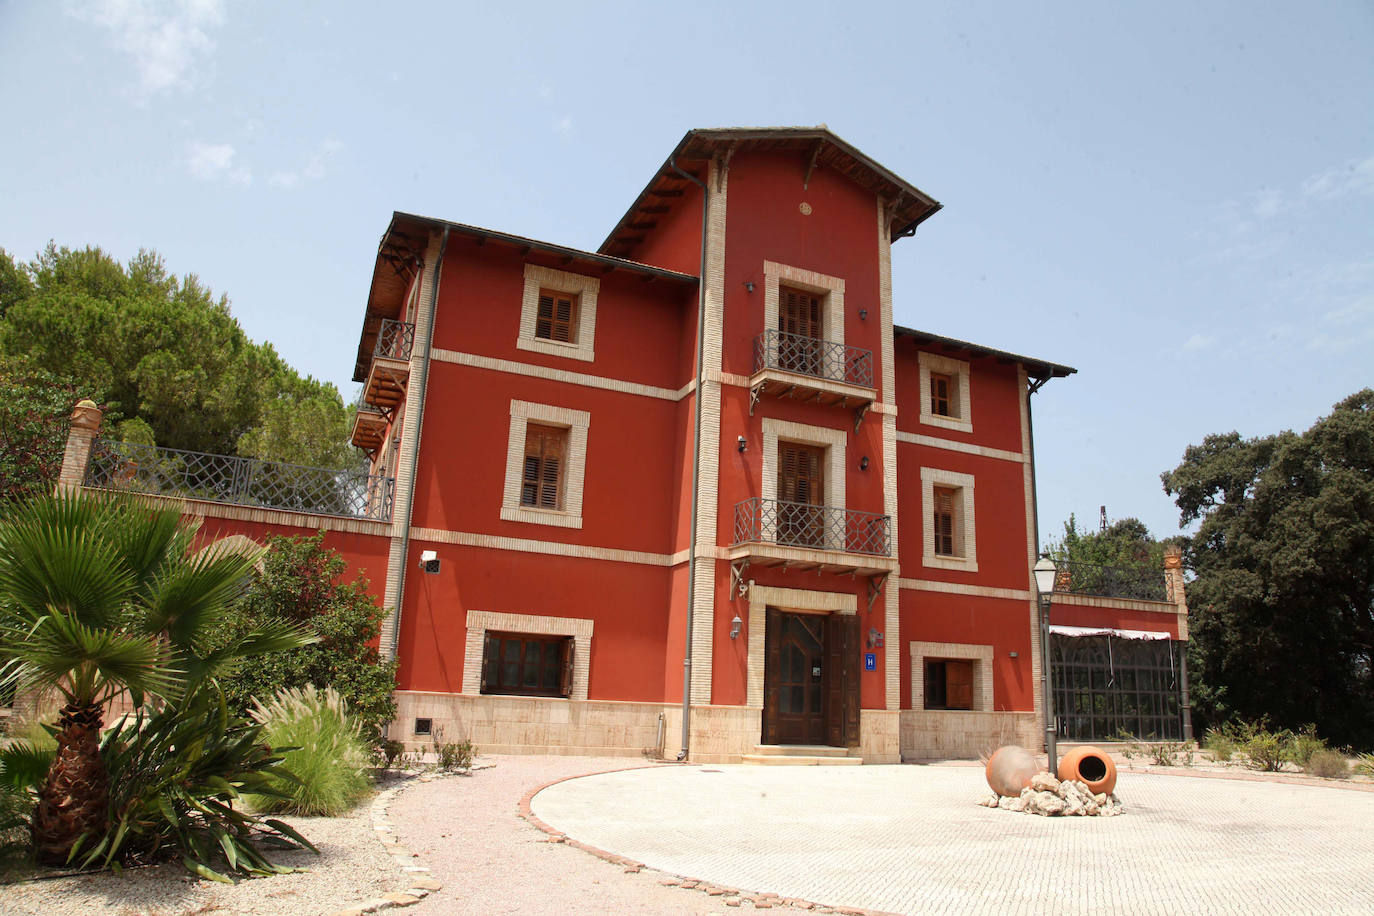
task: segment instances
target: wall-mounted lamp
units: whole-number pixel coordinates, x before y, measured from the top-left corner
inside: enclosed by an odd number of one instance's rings
[[[435,574],[440,571],[440,561],[437,556],[437,552],[432,550],[426,550],[421,552],[419,565],[422,570],[427,573]]]
[[[1010,658],[1018,658],[1020,654],[1016,651],[1012,651],[1008,653]]]
[[[860,320],[866,320],[869,311],[865,308],[860,308],[858,313]]]
[[[865,455],[861,457],[859,465],[860,470],[866,471],[869,466],[869,457]]]
[[[731,621],[731,629],[729,635],[730,639],[733,640],[737,639],[741,631],[743,621],[737,613]]]
[[[745,281],[744,285],[748,293],[752,293],[755,288],[755,283],[752,281]]]
[[[743,454],[747,449],[748,446],[747,439],[742,435],[738,437],[738,451]]]

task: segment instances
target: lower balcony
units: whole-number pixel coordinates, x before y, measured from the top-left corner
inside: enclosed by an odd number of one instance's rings
[[[780,567],[789,570],[882,577],[895,569],[898,562],[891,555],[891,516],[842,508],[754,497],[735,505],[734,536],[728,557],[741,575],[747,566]]]

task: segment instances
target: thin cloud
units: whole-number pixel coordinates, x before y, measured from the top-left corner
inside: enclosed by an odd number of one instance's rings
[[[1351,160],[1341,166],[1327,170],[1312,176],[1302,182],[1301,191],[1305,198],[1315,200],[1334,200],[1350,196],[1374,194],[1374,155],[1362,160]]]
[[[187,168],[192,176],[203,181],[217,181],[224,180],[243,187],[251,185],[252,175],[249,169],[234,164],[236,149],[231,144],[210,144],[197,141],[191,143],[187,159]]]
[[[1182,346],[1185,351],[1195,351],[1207,349],[1213,346],[1215,339],[1210,336],[1194,332]]]
[[[191,87],[198,64],[209,58],[215,46],[209,32],[224,23],[225,16],[222,0],[80,0],[67,3],[65,10],[70,17],[108,29],[116,48],[132,56],[138,71],[140,90],[147,95]]]
[[[328,174],[330,161],[344,146],[339,140],[327,139],[309,156],[304,166],[299,170],[274,172],[268,179],[269,185],[287,190],[294,190],[307,181],[321,180]]]

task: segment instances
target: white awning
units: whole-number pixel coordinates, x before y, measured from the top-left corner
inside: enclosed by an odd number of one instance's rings
[[[1058,635],[1074,637],[1107,636],[1127,639],[1148,640],[1169,640],[1173,638],[1169,633],[1158,631],[1132,630],[1109,628],[1082,627],[1061,625],[1050,625],[1049,632],[1053,635]]]

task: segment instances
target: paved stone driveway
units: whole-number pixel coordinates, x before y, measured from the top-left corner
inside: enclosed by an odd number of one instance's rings
[[[893,766],[852,768],[715,766],[654,768],[596,775],[550,786],[533,799],[533,814],[579,841],[644,862],[654,868],[722,884],[827,904],[903,913],[1367,913],[1374,912],[1374,794],[1319,787],[1123,773],[1117,791],[1128,811],[1118,818],[1042,818],[975,806],[973,799],[986,791],[981,768]]]

